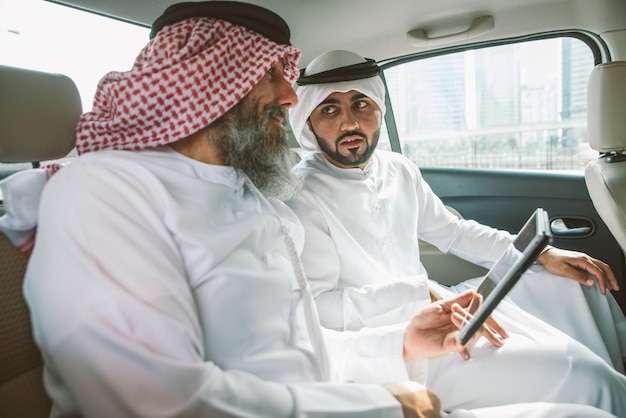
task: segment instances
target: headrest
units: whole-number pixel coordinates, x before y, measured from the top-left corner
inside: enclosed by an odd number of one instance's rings
[[[0,66],[0,161],[9,163],[53,160],[64,157],[74,148],[74,129],[82,112],[82,107],[78,91],[73,81],[66,76],[4,66]]]
[[[601,152],[621,151],[626,149],[626,61],[615,61],[595,66],[588,81],[587,103],[587,111],[589,143],[594,150]]]

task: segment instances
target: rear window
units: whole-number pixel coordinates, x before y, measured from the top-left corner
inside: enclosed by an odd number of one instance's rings
[[[586,90],[588,77],[594,66],[593,53],[587,44],[576,38],[560,37],[471,50],[417,60],[389,68],[384,71],[396,124],[401,152],[422,167],[494,168],[503,169],[582,170],[586,163],[598,155],[588,145],[586,122]]]
[[[76,84],[80,93],[84,112],[90,110],[98,81],[105,74],[110,71],[124,71],[130,69],[138,52],[148,41],[149,32],[148,28],[90,13],[42,0],[0,0],[0,64],[10,66],[63,74],[70,77]],[[22,165],[0,163],[0,170],[18,170]],[[28,168],[31,164],[23,164],[24,168]]]

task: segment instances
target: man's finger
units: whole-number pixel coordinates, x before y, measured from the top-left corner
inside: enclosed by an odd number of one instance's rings
[[[461,357],[465,360],[469,360],[470,359],[470,355],[468,350],[466,349],[468,348],[463,348],[459,353]]]
[[[589,257],[588,263],[591,267],[591,271],[587,271],[595,277],[598,282],[603,284],[606,288],[615,291],[619,291],[619,285],[616,277],[609,265],[599,260]]]
[[[469,306],[472,302],[474,298],[478,295],[474,290],[468,290],[460,294],[454,296],[450,298],[439,301],[444,308],[449,312],[452,310],[452,306],[455,304],[462,306]]]
[[[481,327],[480,333],[490,342],[496,347],[500,347],[504,345],[504,340],[502,336],[498,333],[496,332],[490,327],[485,324]]]
[[[486,324],[484,324],[481,328],[470,340],[466,345],[466,347],[473,344],[483,335],[493,346],[500,347],[504,345],[504,338],[497,332]],[[452,321],[455,326],[460,329],[466,325],[473,316],[472,314],[457,304],[456,303],[453,307]],[[469,357],[469,353],[467,353],[467,358],[463,355],[463,351],[459,352],[463,358],[468,359]]]
[[[590,262],[579,262],[574,265],[570,265],[569,270],[563,275],[568,276],[577,281],[582,285],[587,286],[592,286],[598,283],[599,290],[603,296],[606,292],[606,285],[603,272]]]
[[[503,338],[509,338],[509,336],[507,332],[493,317],[494,316],[491,316],[487,319],[486,324],[490,327],[498,334]]]
[[[465,326],[473,316],[459,305],[457,304],[453,305],[453,311],[451,317],[452,323],[459,329]],[[480,337],[482,333],[477,331],[472,337],[464,346],[467,347],[473,345]],[[462,351],[460,350],[453,350],[456,351]]]

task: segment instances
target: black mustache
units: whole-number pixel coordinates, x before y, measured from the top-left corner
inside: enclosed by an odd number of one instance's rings
[[[364,139],[365,140],[367,140],[367,136],[361,132],[357,131],[350,131],[343,134],[339,137],[337,138],[336,143],[338,143],[343,139],[350,136],[358,136]]]

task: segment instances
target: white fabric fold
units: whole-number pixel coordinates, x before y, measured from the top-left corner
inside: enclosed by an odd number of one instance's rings
[[[49,171],[43,168],[39,168],[18,172],[0,181],[4,209],[4,213],[0,218],[0,231],[4,233],[14,245],[24,252],[29,252],[32,248],[36,227],[40,200],[43,189],[49,177]]]

